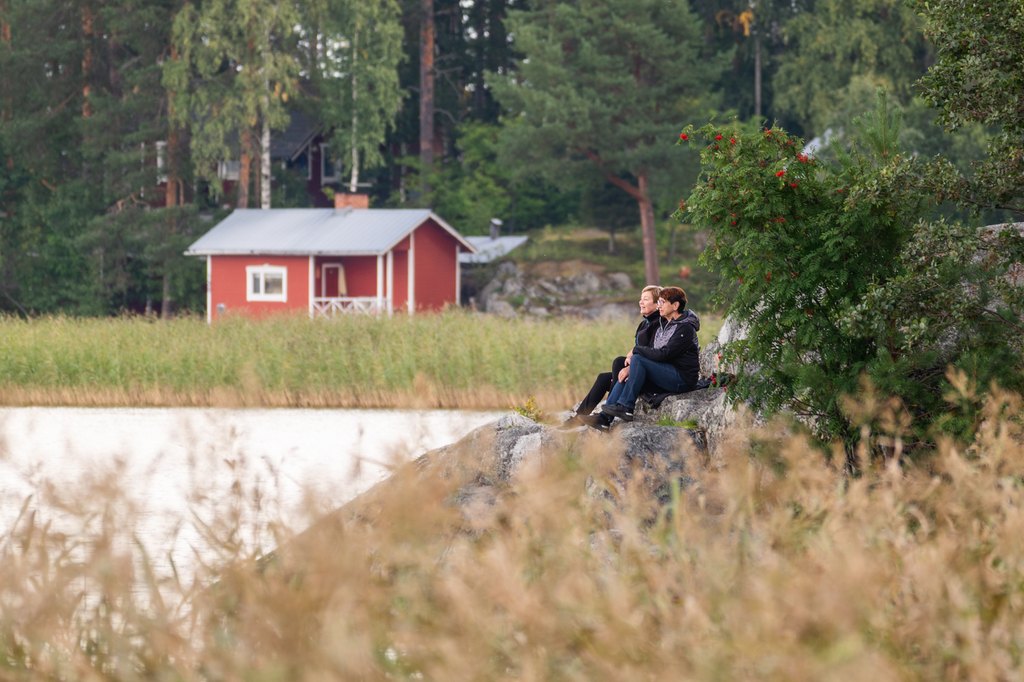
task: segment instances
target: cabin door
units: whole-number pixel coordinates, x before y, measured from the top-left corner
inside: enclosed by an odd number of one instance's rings
[[[345,283],[344,268],[340,263],[329,263],[323,265],[321,269],[322,274],[321,279],[321,289],[320,296],[323,298],[334,298],[346,296],[347,288]]]

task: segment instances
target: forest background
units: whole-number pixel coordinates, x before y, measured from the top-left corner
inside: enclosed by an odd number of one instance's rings
[[[431,207],[465,234],[486,233],[491,218],[503,219],[505,231],[526,232],[553,225],[583,225],[643,236],[646,280],[658,281],[674,210],[699,175],[698,154],[672,145],[682,126],[714,119],[777,124],[804,139],[835,140],[855,115],[870,109],[880,85],[904,111],[903,137],[918,155],[941,154],[963,169],[984,156],[989,131],[974,124],[954,137],[944,133],[915,85],[936,59],[917,6],[898,0],[759,0],[597,0],[586,2],[472,0],[0,0],[0,312],[96,314],[203,309],[202,262],[182,256],[185,247],[231,208],[309,206],[302,177],[269,163],[269,142],[300,112],[328,133],[340,180],[333,189],[367,191],[374,206]],[[217,180],[218,164],[240,160],[238,186],[226,196]]]

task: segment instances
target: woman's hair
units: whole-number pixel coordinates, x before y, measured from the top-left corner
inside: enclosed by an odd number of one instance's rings
[[[687,297],[685,292],[682,288],[672,286],[661,289],[659,297],[671,303],[677,302],[681,304],[679,308],[680,311],[686,308],[687,302]]]
[[[643,288],[641,292],[641,297],[645,292],[650,292],[652,297],[652,301],[656,303],[661,293],[661,287],[657,285],[648,285]]]

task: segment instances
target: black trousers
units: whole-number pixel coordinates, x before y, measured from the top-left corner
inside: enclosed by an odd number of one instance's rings
[[[619,356],[614,359],[611,372],[605,372],[598,375],[592,387],[586,396],[581,402],[576,411],[576,415],[590,415],[610,391],[617,379],[619,373],[625,366],[625,356]]]

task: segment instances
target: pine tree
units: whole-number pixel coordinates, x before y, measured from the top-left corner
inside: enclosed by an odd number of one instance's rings
[[[724,66],[724,60],[703,54],[702,25],[685,0],[594,0],[583,2],[540,2],[534,10],[510,12],[509,25],[524,59],[512,77],[495,76],[492,83],[499,99],[510,111],[509,142],[521,165],[541,174],[565,181],[575,174],[594,171],[637,201],[643,233],[645,273],[648,282],[659,282],[655,237],[655,210],[651,188],[660,170],[671,165],[672,143],[682,117],[703,114],[709,92]]]
[[[0,306],[27,312],[64,308],[81,312],[97,309],[88,289],[88,263],[75,244],[90,216],[100,210],[101,200],[89,190],[90,177],[86,172],[92,153],[83,143],[88,127],[86,99],[99,75],[96,62],[85,58],[96,54],[97,38],[85,20],[95,8],[85,2],[25,2],[8,0],[3,7],[0,71],[6,87],[2,97],[4,122],[0,129],[0,153],[4,154],[0,171],[0,269]]]

